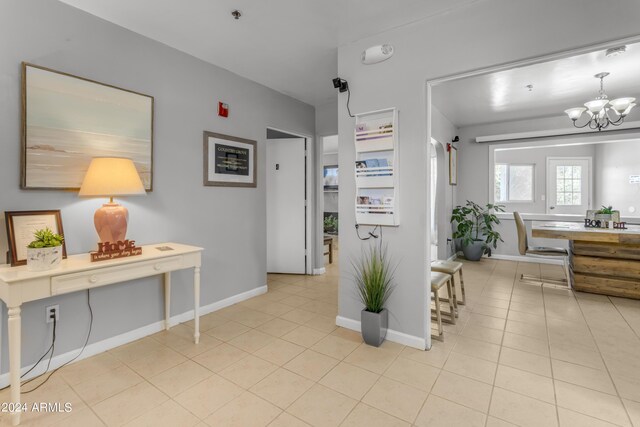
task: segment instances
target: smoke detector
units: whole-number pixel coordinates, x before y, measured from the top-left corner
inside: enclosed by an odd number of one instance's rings
[[[233,10],[231,13],[232,17],[236,20],[239,20],[242,15],[242,13],[238,10]]]

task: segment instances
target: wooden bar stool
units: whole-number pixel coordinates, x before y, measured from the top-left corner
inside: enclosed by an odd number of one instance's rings
[[[433,295],[433,301],[435,305],[435,309],[436,317],[431,319],[437,321],[438,330],[438,334],[437,338],[444,341],[444,334],[442,325],[443,321],[448,323],[455,324],[456,322],[455,309],[453,303],[455,299],[452,288],[452,276],[448,274],[431,271],[431,291]],[[449,319],[443,320],[440,303],[444,299],[439,297],[439,292],[445,285],[447,286],[449,306]]]
[[[452,276],[454,295],[456,294],[455,274],[458,273],[460,277],[461,300],[456,299],[454,303],[457,314],[458,305],[466,305],[466,299],[463,274],[462,266],[463,268],[463,263],[454,261],[448,261],[436,260],[431,263],[431,270],[437,272],[448,274]]]

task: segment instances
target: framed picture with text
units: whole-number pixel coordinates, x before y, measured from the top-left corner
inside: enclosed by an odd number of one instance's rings
[[[34,232],[41,229],[48,228],[55,234],[64,235],[60,210],[43,210],[41,211],[9,211],[5,212],[8,242],[11,266],[25,265],[27,261],[27,247],[34,239]],[[67,258],[66,249],[66,245],[64,242],[62,246],[63,252],[63,258]]]
[[[452,145],[450,145],[449,156],[449,185],[457,185],[457,149]]]
[[[257,184],[257,145],[256,141],[205,131],[204,136],[204,161],[203,182],[205,186],[251,187],[255,188]]]

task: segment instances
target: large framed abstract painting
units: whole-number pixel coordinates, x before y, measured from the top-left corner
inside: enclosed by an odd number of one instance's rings
[[[27,189],[56,189],[75,190],[79,189],[92,157],[125,157],[133,160],[147,191],[152,191],[153,119],[154,101],[153,97],[27,63],[22,63],[22,142],[21,187]]]

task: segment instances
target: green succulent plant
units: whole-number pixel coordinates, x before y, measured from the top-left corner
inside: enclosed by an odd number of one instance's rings
[[[337,232],[338,230],[338,219],[333,216],[327,216],[324,220],[324,231],[327,232]]]
[[[47,227],[47,228],[38,230],[34,232],[35,240],[31,242],[28,246],[30,248],[44,248],[61,246],[64,241],[64,236],[55,233]]]
[[[601,214],[610,215],[614,213],[613,207],[611,206],[605,206],[603,204],[600,210],[598,210],[597,214]]]

